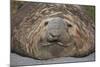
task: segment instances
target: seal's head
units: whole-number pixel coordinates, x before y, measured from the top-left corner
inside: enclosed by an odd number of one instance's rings
[[[65,22],[63,18],[57,17],[52,17],[54,18],[50,18],[46,20],[44,24],[45,24],[46,28],[45,34],[44,31],[42,35],[44,34],[45,35],[41,37],[41,45],[43,46],[52,45],[50,46],[55,45],[66,46],[66,47],[70,45],[72,45],[70,44],[72,43],[71,38],[69,35],[68,30],[68,28],[72,26],[72,25]],[[71,43],[69,43],[68,44],[69,40]]]
[[[88,35],[88,32],[86,31],[84,31],[80,29],[79,28],[77,24],[73,23],[75,21],[70,21],[60,17],[50,17],[43,20],[45,21],[42,21],[43,25],[43,29],[41,26],[42,29],[39,35],[38,34],[39,39],[38,37],[37,47],[38,45],[37,49],[38,48],[36,52],[34,53],[38,54],[37,51],[41,54],[37,55],[38,58],[43,59],[45,58],[46,59],[54,57],[70,56],[83,56],[87,55],[92,46],[90,45],[91,41],[89,40],[91,36],[91,33],[89,37]],[[73,19],[75,19],[74,17]],[[85,27],[84,29],[86,29]]]

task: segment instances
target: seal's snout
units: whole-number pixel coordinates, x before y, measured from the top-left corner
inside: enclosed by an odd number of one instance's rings
[[[61,35],[55,31],[56,32],[49,33],[51,37],[52,35],[53,38],[58,37]]]
[[[57,41],[58,41],[60,36],[61,36],[62,32],[64,29],[64,22],[62,18],[56,17],[54,18],[49,19],[47,27],[48,29],[47,33],[47,37],[48,41],[54,41],[52,42]]]
[[[55,31],[54,32],[50,32],[48,36],[48,41],[59,41],[59,38],[60,34]]]

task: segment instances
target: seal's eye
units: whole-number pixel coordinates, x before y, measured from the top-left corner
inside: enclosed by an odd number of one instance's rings
[[[44,25],[46,25],[44,26],[48,25],[48,21],[46,21]]]
[[[67,24],[68,27],[72,27],[72,25],[71,24]]]

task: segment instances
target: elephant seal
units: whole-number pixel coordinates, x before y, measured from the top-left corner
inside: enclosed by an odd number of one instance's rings
[[[76,5],[65,4],[43,3],[39,3],[25,2],[23,6],[15,13],[17,14],[12,15],[11,20],[11,51],[19,54],[23,56],[27,56],[32,58],[41,59],[46,59],[62,57],[83,57],[88,55],[94,52],[95,50],[95,46],[94,39],[95,29],[93,20],[86,14],[85,10],[82,6]]]

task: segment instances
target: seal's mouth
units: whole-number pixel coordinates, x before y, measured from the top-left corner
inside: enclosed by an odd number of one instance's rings
[[[71,43],[73,42],[69,43],[70,42],[64,43],[59,40],[51,40],[50,42],[48,39],[46,43],[41,43],[41,46],[44,47],[49,46],[58,45],[62,47],[68,47],[73,44]]]
[[[62,38],[56,38],[58,39],[54,38],[50,39],[46,38],[44,39],[40,39],[39,45],[39,49],[42,54],[43,52],[43,55],[46,55],[48,57],[49,54],[54,57],[58,57],[65,56],[67,55],[63,53],[70,53],[70,52],[73,46],[74,47],[73,45],[75,43],[70,39],[72,38],[66,38],[66,40],[65,40]]]

